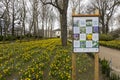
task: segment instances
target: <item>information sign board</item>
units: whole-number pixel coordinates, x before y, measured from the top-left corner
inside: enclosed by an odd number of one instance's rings
[[[77,53],[80,52],[99,52],[99,18],[95,16],[90,17],[90,16],[85,17],[84,15],[84,17],[80,16],[79,18],[79,16],[75,17],[77,16],[73,17],[73,42],[72,40],[73,44],[73,52]]]

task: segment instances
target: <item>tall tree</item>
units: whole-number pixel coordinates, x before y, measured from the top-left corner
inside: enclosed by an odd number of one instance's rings
[[[44,24],[45,16],[45,12],[46,6],[43,5],[42,8],[42,12],[41,16],[42,20],[42,37],[44,37]]]
[[[50,6],[46,5],[45,12],[45,17],[44,15],[45,21],[45,37],[48,37],[48,26],[49,14],[49,7]]]
[[[116,18],[117,20],[117,24],[118,26],[116,27],[120,28],[120,14],[118,14]]]
[[[15,0],[12,0],[12,36],[14,36],[14,27],[15,15],[15,5],[14,7]]]
[[[10,23],[10,13],[9,9],[10,5],[9,7],[10,0],[3,0],[2,3],[4,4],[5,8],[5,9],[2,15],[2,18],[4,18],[5,25],[4,26],[4,30],[5,34],[4,32],[4,37],[6,37],[7,33]]]
[[[41,34],[42,37],[45,37],[45,33],[46,33],[44,29],[45,29],[45,26],[47,27],[47,23],[46,26],[45,23],[47,20],[48,11],[47,10],[50,9],[45,5],[41,4],[40,11],[39,9],[40,12],[39,13],[41,20],[42,29]],[[47,9],[47,8],[48,8],[48,9]]]
[[[23,6],[21,11],[23,12],[21,12],[22,18],[22,25],[24,33],[25,36],[25,27],[26,29],[25,24],[26,13],[25,2],[26,1],[22,0],[22,6]]]
[[[108,25],[110,20],[114,13],[120,3],[120,0],[96,0],[93,2],[94,8],[95,9],[99,9],[100,15],[100,22],[102,25],[102,32],[107,34],[109,31],[109,25]]]
[[[61,30],[61,41],[63,46],[66,46],[67,44],[67,12],[68,4],[69,0],[52,0],[48,1],[44,0],[39,0],[45,5],[49,4],[57,8],[60,14],[60,18]]]
[[[49,36],[52,37],[53,25],[54,22],[57,18],[53,10],[55,9],[51,8],[49,12],[50,13],[49,16],[49,30],[50,28],[49,32]]]
[[[37,36],[37,28],[38,24],[37,26],[38,18],[38,14],[37,10],[38,6],[38,2],[39,1],[35,0],[33,2],[33,22],[34,30],[33,28],[34,32],[34,36]]]
[[[70,0],[70,4],[72,9],[75,9],[75,12],[78,7],[79,10],[79,14],[80,12],[80,7],[81,9],[80,5],[81,7],[80,2],[81,1],[83,0]]]

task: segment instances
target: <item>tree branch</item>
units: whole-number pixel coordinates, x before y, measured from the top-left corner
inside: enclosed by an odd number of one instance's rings
[[[52,0],[49,2],[44,2],[43,0],[39,0],[41,1],[43,5],[45,5],[49,4],[55,7],[60,11],[63,10],[59,7],[58,3],[58,0],[55,0],[56,6],[52,1]]]

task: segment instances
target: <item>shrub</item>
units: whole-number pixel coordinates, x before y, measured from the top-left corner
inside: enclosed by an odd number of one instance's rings
[[[3,36],[0,36],[0,41],[4,40],[3,39]]]
[[[15,40],[16,40],[16,37],[11,35],[9,35],[6,37],[6,41]]]
[[[104,75],[105,73],[108,78],[110,75],[110,69],[109,62],[107,60],[103,59],[101,62],[102,68],[102,72]]]
[[[110,41],[114,39],[111,35],[107,34],[100,34],[100,40],[103,41]]]
[[[28,33],[25,35],[23,36],[27,37],[33,37],[32,34]]]
[[[107,60],[103,59],[104,60],[100,60],[102,71],[102,73],[106,75],[107,78],[108,76],[109,80],[120,80],[120,76],[115,74],[116,73],[111,73],[111,70],[109,62]]]
[[[120,49],[120,40],[114,40],[112,41],[100,41],[100,45],[110,47],[111,48]]]

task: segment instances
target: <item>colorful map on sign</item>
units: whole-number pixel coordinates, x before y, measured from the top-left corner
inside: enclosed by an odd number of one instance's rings
[[[98,17],[73,17],[73,52],[98,52],[99,50],[99,24],[98,26],[99,22]]]

